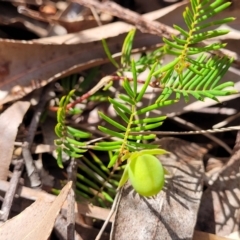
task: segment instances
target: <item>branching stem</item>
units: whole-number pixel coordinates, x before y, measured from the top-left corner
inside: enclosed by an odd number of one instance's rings
[[[106,85],[111,81],[127,80],[131,82],[134,79],[130,78],[121,76],[106,76],[99,81],[96,86],[94,86],[91,90],[79,97],[74,101],[73,102],[68,104],[67,107],[68,111],[71,107],[72,108],[79,103],[80,103],[87,99],[93,95]],[[161,87],[159,85],[159,81],[153,81],[148,85],[154,88],[158,88],[161,89]],[[50,107],[49,109],[52,111],[57,111],[58,109],[58,107]],[[138,83],[143,84],[145,83],[145,80],[137,80]]]

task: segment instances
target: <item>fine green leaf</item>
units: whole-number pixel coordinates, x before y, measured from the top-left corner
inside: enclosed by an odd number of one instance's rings
[[[131,86],[128,80],[129,79],[124,79],[123,83],[123,87],[129,96],[133,99],[135,98],[135,96],[134,91],[133,91]]]
[[[118,107],[114,105],[113,106],[117,114],[128,124],[129,120],[129,119],[122,110]]]
[[[149,74],[148,75],[148,76],[143,86],[138,95],[136,99],[136,102],[142,101],[141,100],[146,91],[147,87],[148,87],[151,80],[152,76],[157,64],[159,63],[156,62],[153,66]]]
[[[119,154],[119,152],[116,152],[111,158],[107,167],[110,168],[114,166],[114,165],[117,161]]]
[[[114,137],[117,137],[121,139],[124,139],[124,134],[123,133],[119,133],[111,130],[107,128],[100,126],[98,126],[98,129],[103,132]]]
[[[133,100],[128,96],[124,94],[119,94],[119,96],[118,97],[122,100],[131,104],[132,105],[136,105],[135,101]]]
[[[112,103],[112,104],[120,109],[125,113],[131,114],[131,110],[123,104],[114,99],[109,98],[109,102]]]
[[[89,133],[87,133],[71,127],[69,126],[67,126],[67,130],[69,133],[70,134],[74,136],[74,137],[83,138],[88,138],[92,135]]]
[[[95,144],[98,146],[104,146],[102,147],[109,146],[116,146],[117,145],[118,146],[122,144],[123,140],[119,141],[107,142],[100,142]]]
[[[117,68],[119,68],[119,66],[115,59],[113,58],[111,53],[108,47],[107,43],[105,39],[102,39],[102,44],[105,52],[110,62]]]
[[[77,146],[83,147],[86,146],[86,143],[80,142],[71,138],[67,137],[66,138],[68,142]]]
[[[100,169],[107,174],[111,173],[109,171],[109,170],[103,163],[97,155],[90,151],[89,152],[92,157],[92,158],[97,165],[97,167],[98,165]]]
[[[72,151],[65,148],[62,150],[69,156],[75,158],[79,158],[83,156],[83,155],[75,153],[76,152],[72,152]]]
[[[138,119],[133,121],[132,124],[136,124],[151,123],[155,122],[164,121],[167,117],[165,116],[160,116],[162,117],[148,118],[142,119]]]
[[[59,168],[63,168],[63,163],[62,159],[63,161],[62,156],[62,148],[60,147],[58,147],[56,151],[57,151],[57,163],[59,167]]]
[[[138,135],[130,135],[132,134],[128,135],[128,139],[133,140],[151,140],[156,138],[156,135],[154,134],[144,135],[140,135],[138,132]]]
[[[173,105],[171,104],[178,102],[175,100],[166,100],[168,101],[164,101],[157,103],[156,103],[147,107],[141,109],[137,111],[136,110],[136,115],[144,114],[145,113],[159,108],[162,107],[170,105]]]
[[[95,145],[97,146],[92,146],[93,151],[94,150],[103,151],[110,151],[117,150],[122,146],[120,145],[106,146],[101,146]]]
[[[136,64],[134,60],[133,58],[131,62],[132,64],[131,63],[132,68],[131,71],[132,69],[133,79],[133,88],[134,96],[138,95],[137,94],[137,73]]]
[[[136,29],[132,29],[128,34],[125,39],[122,47],[122,52],[121,63],[123,66],[130,63],[131,53],[133,42],[134,37],[135,35]]]
[[[55,127],[55,132],[59,138],[63,137],[63,131],[61,123],[58,123]]]
[[[106,121],[107,122],[119,129],[123,131],[126,131],[126,127],[123,126],[110,118],[106,116],[106,115],[99,111],[98,114],[99,112],[100,117]]]
[[[162,125],[163,123],[164,122],[160,122],[156,123],[150,124],[139,126],[140,127],[135,127],[130,129],[131,132],[144,131],[148,131],[148,130],[156,128]]]

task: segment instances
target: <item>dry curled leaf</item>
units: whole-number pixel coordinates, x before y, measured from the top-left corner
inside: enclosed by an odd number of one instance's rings
[[[28,102],[19,101],[15,103],[0,115],[0,134],[1,132],[0,141],[0,180],[7,180],[8,174],[9,166],[11,162],[14,148],[14,144],[18,129],[19,125],[22,121],[24,116],[30,105],[30,103]]]

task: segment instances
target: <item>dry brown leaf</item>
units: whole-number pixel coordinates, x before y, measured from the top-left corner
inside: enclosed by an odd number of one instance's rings
[[[121,45],[118,43],[122,43],[125,35],[134,26],[121,22],[117,22],[99,27],[83,31],[76,34],[70,34],[58,37],[51,37],[33,41],[0,40],[0,105],[13,100],[21,98],[35,89],[43,86],[52,81],[71,74],[108,62],[108,60],[101,44],[101,39],[107,39],[110,49],[113,54],[121,51]],[[151,35],[138,33],[136,37],[134,47],[149,47],[159,42],[159,37]],[[166,9],[154,14],[154,19],[166,13]],[[176,8],[176,7],[168,8],[168,12]],[[148,18],[151,18],[148,13]]]
[[[30,42],[4,40],[0,40],[0,100],[0,104],[20,98],[37,88],[44,86],[48,83],[61,77],[74,73],[108,62],[107,58],[100,41],[93,43],[83,31],[82,40],[86,38],[91,42],[75,45],[49,45]],[[124,35],[119,38],[117,37],[110,40],[109,42],[109,46],[112,52],[120,52],[119,42],[123,41]],[[139,38],[135,46],[151,46],[153,42],[149,41],[145,35],[145,39]],[[155,38],[155,43],[158,41]]]
[[[148,198],[140,197],[128,184],[123,188],[122,197],[116,215],[112,235],[112,239],[129,239],[129,235],[133,239],[147,239],[151,240],[156,239],[191,239],[193,235],[199,205],[202,193],[202,186],[203,166],[202,159],[207,150],[200,147],[195,144],[173,138],[164,138],[158,142],[161,147],[172,153],[165,156],[158,156],[171,175],[167,180],[165,188],[155,198]]]
[[[53,202],[46,201],[46,199],[40,197],[29,207],[27,208],[21,213],[17,216],[9,220],[4,224],[0,228],[0,240],[11,240],[15,239],[22,240],[47,240],[51,232],[54,225],[55,220],[65,200],[72,185],[72,182],[68,182],[64,188],[62,189],[60,193]]]
[[[14,148],[14,144],[18,129],[19,124],[22,122],[24,116],[30,105],[30,103],[28,102],[19,101],[15,103],[0,115],[0,134],[1,132],[0,141],[0,180],[7,180],[9,168],[11,161]]]

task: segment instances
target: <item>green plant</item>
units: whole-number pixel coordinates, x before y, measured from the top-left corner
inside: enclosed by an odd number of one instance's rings
[[[177,103],[182,96],[187,101],[192,97],[203,101],[205,97],[218,101],[217,97],[236,93],[236,90],[228,89],[234,86],[233,82],[219,82],[230,66],[233,60],[225,56],[219,56],[216,51],[224,47],[223,43],[214,43],[202,45],[203,41],[228,33],[224,30],[209,30],[209,27],[220,25],[235,20],[231,18],[211,21],[211,17],[219,13],[229,6],[230,2],[222,0],[191,0],[191,8],[187,7],[183,15],[187,29],[183,29],[176,25],[173,27],[180,32],[180,36],[172,36],[172,40],[163,38],[164,46],[136,60],[131,59],[131,54],[135,30],[130,31],[123,44],[120,65],[112,56],[104,40],[103,44],[106,54],[117,69],[116,75],[107,77],[94,89],[98,90],[105,84],[114,80],[122,80],[125,93],[121,93],[115,98],[109,98],[109,102],[123,123],[119,123],[99,111],[99,116],[112,127],[97,127],[108,137],[108,141],[96,141],[93,145],[91,141],[81,141],[85,138],[89,138],[90,134],[68,126],[66,122],[66,115],[68,111],[74,104],[67,105],[73,95],[72,91],[60,101],[57,121],[56,132],[59,138],[56,142],[58,154],[58,163],[62,168],[61,157],[62,151],[75,158],[81,157],[83,153],[91,149],[101,151],[111,151],[112,155],[109,162],[108,167],[113,169],[105,180],[103,185],[110,180],[115,170],[127,159],[125,169],[119,184],[120,188],[129,177],[131,182],[137,192],[144,196],[151,196],[157,194],[162,188],[164,184],[164,170],[155,155],[167,153],[152,142],[156,136],[149,131],[160,127],[165,119],[165,116],[147,117],[153,110]],[[148,106],[140,107],[148,86],[159,88],[161,92],[156,100]],[[176,59],[165,65],[161,65],[161,58],[167,54],[173,55]],[[145,81],[138,80],[139,74],[149,68],[149,73]],[[132,77],[128,78],[123,75],[127,71],[131,71]],[[210,50],[214,52],[213,56],[209,54]],[[76,101],[77,102],[83,101],[83,97]],[[147,184],[143,184],[144,178]],[[156,169],[150,172],[149,169]]]

